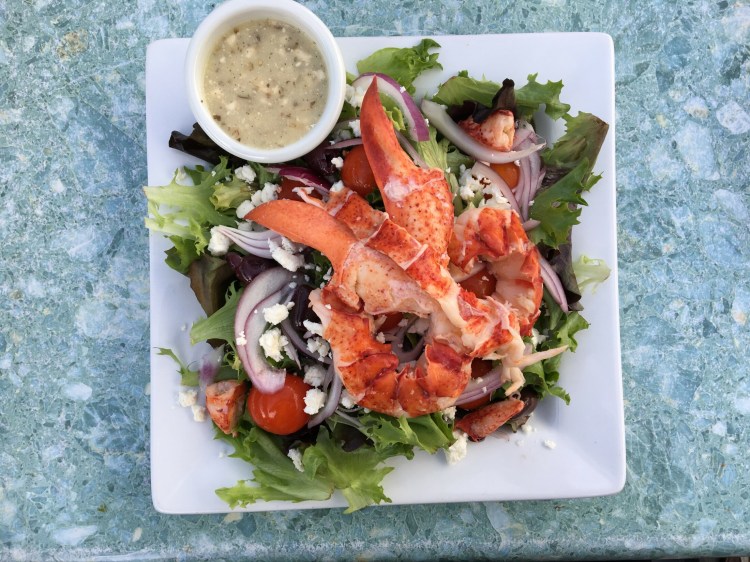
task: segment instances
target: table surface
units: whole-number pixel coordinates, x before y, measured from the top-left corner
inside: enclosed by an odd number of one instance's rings
[[[750,294],[750,166],[750,4],[742,1],[641,2],[553,0],[514,3],[482,1],[305,1],[339,36],[594,31],[610,33],[616,46],[618,224],[622,342],[628,463],[627,484],[618,496],[581,500],[380,507],[345,516],[338,510],[294,511],[237,516],[165,516],[153,511],[149,485],[148,252],[141,187],[146,181],[144,75],[145,47],[158,38],[189,36],[211,7],[205,2],[11,0],[0,5],[0,288],[3,312],[0,318],[0,560],[120,560],[280,558],[383,559],[490,558],[614,558],[736,554],[750,551],[750,481],[747,452],[750,439],[750,369],[748,365]]]

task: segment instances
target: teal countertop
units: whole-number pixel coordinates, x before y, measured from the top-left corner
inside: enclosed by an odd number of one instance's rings
[[[146,183],[144,68],[146,45],[159,38],[189,36],[211,7],[209,3],[143,0],[106,3],[69,0],[11,0],[0,4],[0,329],[0,560],[233,560],[255,556],[264,559],[611,558],[738,554],[750,552],[750,360],[750,227],[750,4],[744,1],[641,2],[554,0],[507,3],[488,1],[306,1],[337,35],[395,35],[567,31],[601,31],[613,36],[616,52],[617,102],[617,189],[622,343],[628,464],[627,483],[620,495],[595,499],[370,508],[346,517],[338,510],[296,511],[236,516],[165,516],[153,511],[149,483],[148,253],[141,186]]]

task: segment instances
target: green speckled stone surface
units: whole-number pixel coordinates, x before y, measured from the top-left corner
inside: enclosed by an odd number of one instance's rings
[[[0,3],[0,476],[0,560],[235,560],[253,556],[263,559],[612,558],[745,553],[750,552],[750,356],[750,165],[750,5],[745,1],[475,1],[321,0],[306,2],[339,36],[566,31],[602,31],[614,37],[617,71],[617,189],[622,342],[628,463],[627,485],[620,495],[595,499],[372,508],[345,517],[339,510],[295,511],[238,516],[162,516],[152,509],[149,484],[148,251],[140,186],[146,182],[144,68],[146,45],[159,38],[189,36],[213,5],[193,0],[99,2],[68,0],[8,0]]]

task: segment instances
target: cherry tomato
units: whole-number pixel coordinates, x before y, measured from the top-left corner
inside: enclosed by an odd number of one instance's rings
[[[281,188],[278,194],[278,198],[298,201],[302,201],[298,194],[293,190],[298,187],[306,187],[302,182],[284,177],[282,177],[280,188]],[[311,197],[321,199],[321,195],[317,191],[313,190],[310,194]]]
[[[477,273],[460,282],[459,285],[466,290],[470,291],[475,294],[478,298],[484,298],[493,294],[496,286],[496,281],[494,276],[485,269],[482,269]]]
[[[251,388],[247,401],[247,410],[256,424],[266,431],[279,435],[286,435],[296,432],[306,425],[310,417],[304,410],[305,405],[304,400],[305,394],[311,388],[298,376],[287,374],[283,387],[277,392],[273,394],[265,394],[260,392],[255,388]]]
[[[498,164],[490,164],[490,166],[506,183],[511,188],[516,187],[518,183],[520,174],[520,167],[513,162]]]
[[[360,195],[364,197],[373,191],[377,186],[372,170],[366,156],[364,148],[361,144],[353,148],[346,154],[341,172],[341,178],[345,186],[355,191]]]
[[[381,332],[385,332],[394,329],[399,323],[403,318],[403,314],[399,312],[391,313],[385,315],[385,320],[378,330]]]
[[[487,374],[493,367],[492,361],[490,361],[479,359],[474,359],[471,364],[472,374],[472,378],[478,378]],[[473,410],[489,403],[492,393],[488,392],[487,394],[470,402],[461,405],[460,408],[466,410]]]

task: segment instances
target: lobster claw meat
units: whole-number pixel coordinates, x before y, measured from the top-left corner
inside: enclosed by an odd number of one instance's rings
[[[385,111],[379,97],[375,78],[365,94],[361,108],[360,125],[364,149],[388,214],[395,223],[403,227],[420,242],[429,245],[436,253],[443,264],[448,264],[445,254],[453,228],[453,198],[443,170],[435,168],[426,170],[415,165],[401,147],[394,131],[393,124]]]

